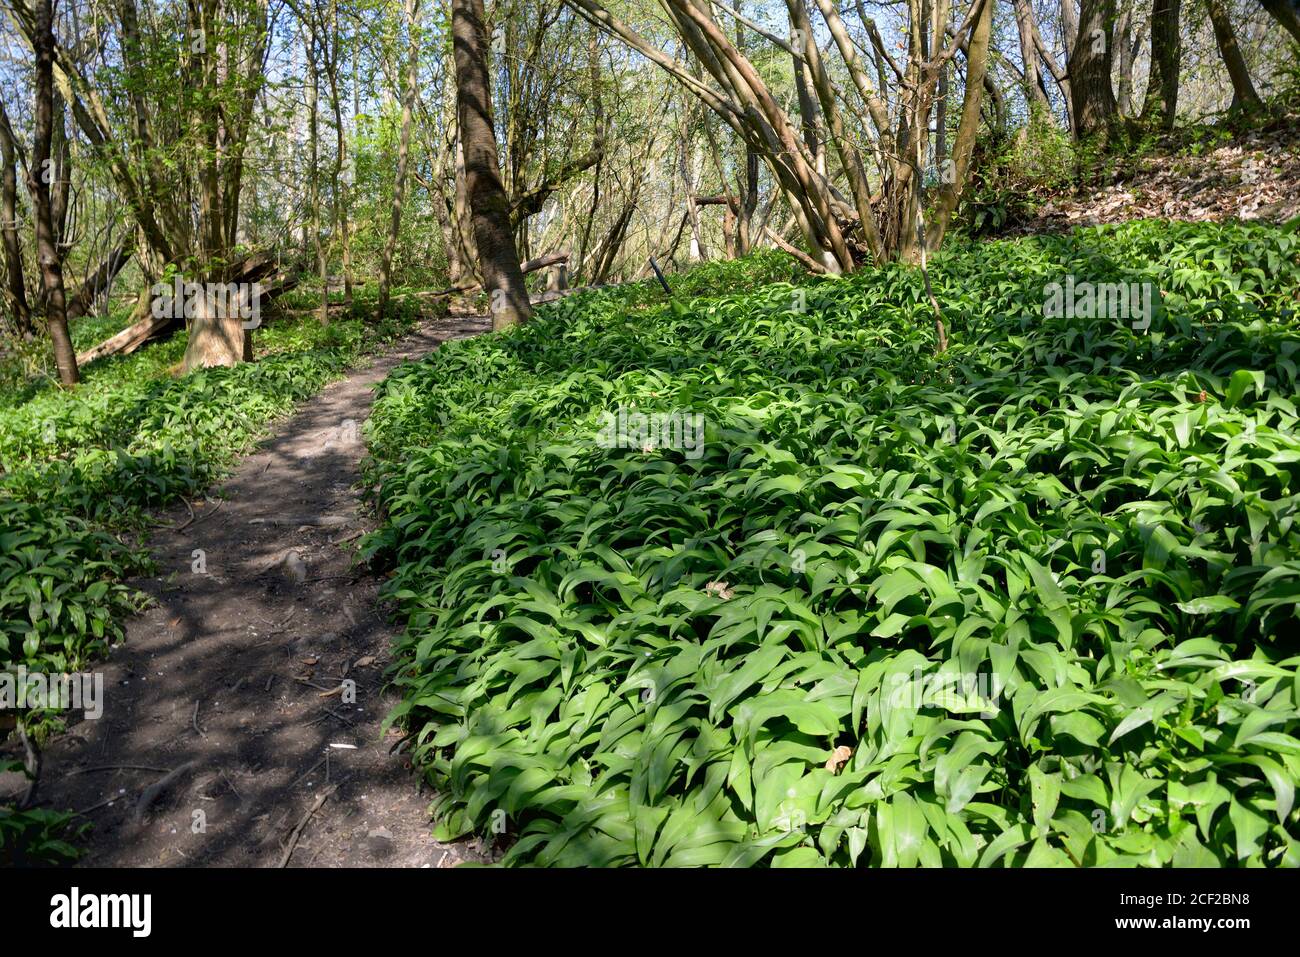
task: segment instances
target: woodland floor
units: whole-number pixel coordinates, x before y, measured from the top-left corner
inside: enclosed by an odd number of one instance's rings
[[[128,639],[103,663],[105,714],[72,727],[46,751],[40,796],[42,806],[81,811],[93,823],[82,864],[92,866],[281,866],[289,852],[288,866],[450,866],[477,855],[469,844],[441,845],[430,838],[429,800],[402,753],[390,754],[402,737],[380,726],[397,699],[382,690],[393,631],[377,598],[380,580],[353,563],[350,544],[368,527],[356,489],[364,445],[359,433],[378,383],[400,362],[426,354],[444,341],[486,331],[482,318],[424,320],[417,330],[305,404],[239,465],[234,475],[191,514],[183,508],[165,514],[150,543],[159,576],[138,583],[156,602],[128,626]],[[338,690],[344,677],[356,681],[356,701],[345,705]],[[192,571],[196,548],[205,553],[206,575]]]
[[[1283,222],[1300,215],[1300,116],[1291,114],[1266,129],[1248,131],[1198,155],[1170,155],[1158,152],[1140,157],[1115,174],[1113,182],[1046,196],[1033,217],[1000,231],[1008,236],[1067,231],[1076,227],[1125,222],[1135,219],[1154,218],[1179,221],[1222,221],[1231,219]]]

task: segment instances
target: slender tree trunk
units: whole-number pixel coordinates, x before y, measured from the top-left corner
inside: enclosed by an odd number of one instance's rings
[[[61,262],[66,255],[67,247],[67,230],[71,191],[71,141],[66,132],[65,101],[56,88],[53,99],[51,153],[52,164],[51,195],[51,209],[56,248],[59,252]]]
[[[351,204],[351,167],[347,165],[348,159],[338,78],[341,41],[338,32],[337,0],[331,2],[331,24],[334,31],[335,54],[331,66],[330,75],[331,97],[336,126],[336,159],[334,175],[336,206],[336,217],[341,245],[345,308],[348,313],[352,312],[353,298],[353,284],[350,230]],[[348,174],[344,174],[345,165],[349,170]]]
[[[1261,102],[1251,80],[1248,69],[1242,55],[1226,9],[1222,0],[1205,0],[1220,55],[1228,71],[1234,93],[1231,110],[1258,108]]]
[[[752,146],[744,143],[744,173],[741,200],[737,211],[735,244],[738,255],[743,256],[750,254],[753,243],[753,218],[758,206],[759,196],[759,156]],[[737,47],[743,56],[748,56],[748,32],[742,24],[737,23]],[[737,0],[737,9],[744,9],[741,0]]]
[[[994,0],[987,0],[974,24],[967,47],[967,75],[961,115],[953,144],[952,156],[953,176],[944,177],[930,211],[930,222],[926,224],[925,245],[929,250],[935,250],[941,245],[953,213],[956,209],[969,174],[971,161],[979,128],[984,89],[984,81],[988,67]],[[945,339],[941,331],[940,338],[941,342]]]
[[[510,204],[501,181],[492,115],[487,56],[487,41],[482,0],[452,0],[452,26],[457,84],[459,128],[464,151],[467,192],[472,214],[475,239],[485,291],[490,295],[494,330],[501,330],[527,321],[532,314],[510,223]]]
[[[1061,0],[1061,17],[1062,45],[1067,63],[1073,53],[1080,30],[1080,23],[1079,0]]]
[[[306,91],[306,104],[308,116],[309,144],[308,220],[310,225],[312,249],[321,283],[321,296],[318,308],[318,321],[323,325],[328,323],[328,296],[329,290],[327,260],[321,236],[320,196],[319,77],[317,58],[318,47],[316,24],[316,11],[314,5],[310,12],[311,22],[308,26],[308,35],[306,47],[306,70],[311,76]]]
[[[2,242],[6,279],[4,297],[14,321],[15,332],[24,339],[32,339],[35,333],[25,289],[21,245],[18,232],[17,211],[17,148],[7,116],[0,101],[0,238]]]
[[[866,253],[860,257],[879,261],[882,257],[882,246],[869,200],[870,190],[861,157],[846,127],[829,75],[817,44],[805,0],[787,0],[787,8],[803,42],[802,52],[810,85],[818,97],[822,124],[828,131],[850,189],[858,215],[861,237],[858,241]],[[851,258],[842,267],[851,270],[856,261]],[[820,160],[819,171],[825,172],[825,157]],[[829,268],[835,263],[828,258],[826,264]]]
[[[50,186],[52,175],[51,148],[54,106],[53,67],[55,45],[52,0],[35,0],[35,62],[34,143],[28,175],[29,191],[32,197],[36,223],[36,248],[46,306],[46,322],[50,333],[61,383],[65,387],[75,386],[80,378],[67,326],[65,295],[61,263],[56,244]]]
[[[799,57],[793,57],[792,64],[801,124],[802,137],[810,153],[815,159],[816,168],[820,171],[825,170],[824,145],[818,108],[810,90],[811,83],[807,68]],[[793,50],[801,51],[803,42],[793,28],[791,34],[791,43]]]
[[[419,25],[419,0],[406,0],[404,11],[408,32],[408,57],[399,136],[397,169],[395,179],[389,231],[381,255],[377,317],[382,318],[386,312],[389,299],[391,278],[391,267],[400,229],[401,217],[405,196],[411,127],[418,71]]]
[[[1115,0],[1082,0],[1079,13],[1079,29],[1068,62],[1073,99],[1075,132],[1078,139],[1108,134],[1117,117],[1117,107],[1111,77]]]
[[[741,201],[737,223],[737,245],[739,256],[747,255],[752,251],[754,234],[753,221],[759,202],[759,156],[752,147],[745,146],[745,190]]]
[[[1181,0],[1153,0],[1151,16],[1151,53],[1146,92],[1140,118],[1143,122],[1158,119],[1163,129],[1172,130],[1176,116],[1181,56],[1180,19],[1181,11]]]
[[[949,85],[949,64],[945,63],[940,69],[938,81],[935,114],[934,164],[941,179],[945,174],[945,165],[948,155],[947,133]]]
[[[1124,9],[1119,15],[1114,30],[1115,41],[1118,47],[1118,80],[1116,88],[1117,111],[1120,117],[1126,117],[1132,114],[1132,78],[1133,57],[1131,47],[1133,28],[1132,10]]]
[[[1014,9],[1017,25],[1023,69],[1024,92],[1027,102],[1047,113],[1051,108],[1041,81],[1040,61],[1034,37],[1034,13],[1030,0],[1014,0]]]
[[[690,168],[690,125],[689,121],[691,112],[688,105],[685,111],[682,132],[682,146],[680,156],[680,172],[684,187],[687,212],[691,227],[690,260],[695,261],[706,261],[709,257],[702,231],[698,207],[696,203],[697,194],[693,175]]]

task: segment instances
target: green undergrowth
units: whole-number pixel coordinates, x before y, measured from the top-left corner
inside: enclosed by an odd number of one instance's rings
[[[550,865],[1298,865],[1300,858],[1295,786],[1300,773],[1300,547],[1293,533],[1300,469],[1296,400],[1300,234],[1292,227],[1141,222],[1014,241],[950,247],[930,265],[952,346],[936,358],[930,307],[918,272],[899,266],[838,279],[771,277],[772,259],[718,265],[671,302],[652,283],[562,299],[515,331],[452,343],[389,376],[371,418],[368,475],[383,523],[362,551],[392,575],[387,588],[405,625],[391,677],[404,697],[391,719],[413,732],[413,757],[437,789],[437,836],[495,835],[511,863]],[[1046,286],[1088,282],[1150,283],[1159,291],[1151,319],[1044,317]],[[704,421],[702,455],[627,433],[613,446],[597,437],[618,410]]]

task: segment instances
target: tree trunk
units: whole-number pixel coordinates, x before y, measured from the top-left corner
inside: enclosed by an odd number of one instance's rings
[[[473,222],[473,229],[485,291],[490,295],[494,330],[501,330],[525,322],[532,314],[510,223],[510,205],[501,180],[491,106],[483,0],[452,0],[452,28],[456,70],[459,128],[464,152],[466,185]]]
[[[937,249],[942,242],[967,180],[979,126],[985,78],[988,66],[994,1],[987,0],[974,25],[966,48],[967,54],[966,84],[961,116],[954,140],[952,155],[952,177],[944,177],[930,213],[930,221],[926,229],[925,244],[929,250]]]
[[[1111,79],[1112,67],[1112,27],[1114,20],[1115,0],[1082,0],[1079,13],[1079,29],[1068,62],[1074,109],[1073,120],[1076,138],[1080,140],[1109,133],[1117,116],[1117,106]]]
[[[460,280],[453,278],[453,285],[473,284],[483,286],[483,279],[479,267],[479,259],[474,236],[473,217],[467,186],[464,145],[459,132],[459,125],[457,121],[454,154],[454,199],[453,206],[456,234],[459,244],[459,257],[462,271]]]
[[[691,111],[688,105],[684,111],[682,131],[682,148],[680,154],[680,171],[684,187],[687,212],[691,227],[691,240],[689,254],[691,261],[706,261],[709,257],[702,231],[698,208],[696,201],[697,194],[693,176],[690,169],[690,120]]]
[[[1120,13],[1114,29],[1115,42],[1118,46],[1119,59],[1118,68],[1118,82],[1116,86],[1117,111],[1120,117],[1126,117],[1132,115],[1132,81],[1133,55],[1132,50],[1133,18],[1131,9],[1125,9]]]
[[[749,144],[742,144],[745,160],[740,203],[736,218],[735,247],[738,255],[743,256],[750,254],[753,243],[753,218],[758,206],[759,196],[759,155]],[[737,47],[743,55],[748,56],[747,32],[744,25],[737,23]],[[743,9],[742,1],[738,0],[737,9]]]
[[[50,185],[52,169],[51,150],[54,105],[53,70],[55,43],[53,24],[52,0],[37,0],[35,7],[35,63],[34,142],[31,165],[28,170],[28,183],[33,202],[36,224],[36,248],[46,305],[46,323],[50,333],[61,383],[66,388],[79,383],[79,373],[67,326],[66,307],[62,270],[54,233]]]
[[[1062,46],[1067,64],[1072,56],[1080,30],[1080,12],[1078,8],[1079,0],[1061,0],[1061,16]]]
[[[51,137],[51,212],[56,248],[59,252],[61,261],[66,254],[67,244],[67,227],[71,190],[71,141],[66,132],[65,101],[56,88],[53,98]]]
[[[945,174],[945,167],[948,156],[947,131],[948,119],[949,77],[949,64],[945,63],[940,68],[935,109],[934,165],[941,179]]]
[[[17,150],[10,125],[2,103],[0,101],[0,238],[6,275],[4,298],[13,317],[16,333],[24,339],[32,339],[35,333],[26,294],[17,219]]]
[[[1235,36],[1229,16],[1222,0],[1206,0],[1207,9],[1211,20],[1219,52],[1229,73],[1234,93],[1231,110],[1254,109],[1262,104],[1255,90]]]
[[[1151,54],[1146,93],[1140,119],[1146,121],[1158,118],[1163,129],[1167,131],[1173,128],[1177,107],[1181,53],[1180,22],[1181,0],[1153,0],[1151,18]]]
[[[1023,69],[1023,79],[1024,93],[1029,104],[1045,113],[1050,112],[1050,105],[1041,81],[1040,62],[1034,35],[1033,9],[1029,0],[1014,0],[1014,12],[1016,17]]]
[[[320,195],[319,76],[317,62],[317,47],[316,12],[313,6],[306,45],[306,70],[311,76],[306,91],[306,104],[308,115],[309,146],[308,219],[311,231],[311,248],[315,258],[317,271],[321,281],[321,296],[318,308],[318,321],[323,325],[328,323],[328,278],[327,259],[321,236]]]
[[[1300,5],[1294,0],[1259,0],[1262,6],[1293,38],[1300,45]],[[1297,51],[1293,50],[1293,54]]]
[[[418,76],[419,7],[418,0],[406,0],[404,12],[408,31],[408,57],[400,127],[397,164],[389,230],[381,255],[377,317],[383,318],[389,301],[392,261],[398,238],[406,185],[412,117]]]
[[[793,71],[800,117],[802,137],[811,155],[815,158],[817,171],[825,172],[825,160],[820,119],[817,106],[810,91],[810,81],[807,68],[799,55],[792,54],[793,60]],[[797,52],[802,50],[803,41],[792,21],[791,46]]]
[[[183,367],[186,372],[199,368],[230,366],[252,359],[251,336],[243,326],[243,321],[238,314],[222,316],[208,296],[197,296],[195,314],[190,329]]]
[[[336,141],[337,150],[336,173],[335,177],[338,191],[338,222],[341,242],[345,308],[350,315],[353,304],[353,277],[351,247],[351,198],[354,179],[352,166],[348,164],[342,109],[338,87],[338,46],[330,78],[333,105],[337,127]],[[331,4],[332,23],[337,31],[337,2]],[[357,53],[354,48],[352,54],[354,66]],[[355,114],[353,118],[354,126],[358,122]],[[346,164],[348,172],[345,176],[343,171]],[[336,38],[336,43],[342,42]]]

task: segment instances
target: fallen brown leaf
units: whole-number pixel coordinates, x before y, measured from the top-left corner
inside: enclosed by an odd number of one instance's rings
[[[840,769],[851,757],[853,753],[853,749],[846,745],[842,745],[835,748],[825,763],[825,769],[837,774]]]

